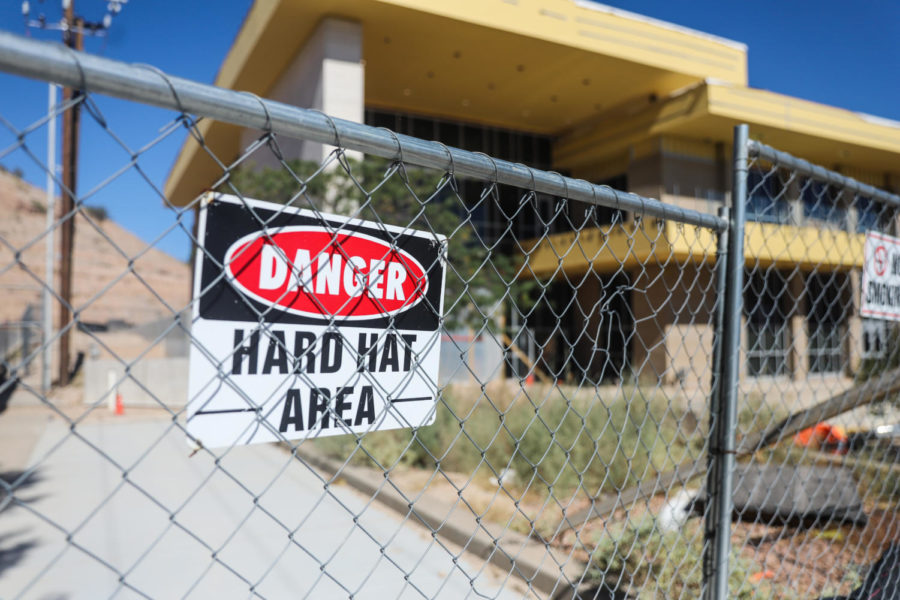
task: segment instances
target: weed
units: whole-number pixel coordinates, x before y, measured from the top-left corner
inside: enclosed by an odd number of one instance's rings
[[[684,458],[692,444],[678,428],[679,415],[673,412],[664,398],[646,394],[638,389],[610,391],[610,398],[602,398],[593,390],[580,390],[563,386],[534,386],[524,389],[503,385],[486,393],[477,388],[447,387],[439,400],[434,425],[415,429],[378,432],[359,438],[352,435],[317,440],[316,445],[327,454],[344,458],[352,456],[352,462],[384,469],[400,466],[470,473],[485,481],[510,471],[514,477],[504,478],[504,487],[521,492],[563,498],[579,491],[595,496],[605,489],[621,488],[668,469]]]
[[[701,596],[703,580],[701,567],[704,543],[701,524],[696,520],[688,523],[682,531],[669,533],[661,531],[652,517],[645,518],[603,531],[591,556],[589,576],[593,581],[627,592],[631,597],[642,598],[675,597],[693,598]],[[730,557],[729,589],[732,598],[771,597],[774,591],[770,582],[751,583],[750,576],[758,569],[752,561],[741,557],[735,550]]]

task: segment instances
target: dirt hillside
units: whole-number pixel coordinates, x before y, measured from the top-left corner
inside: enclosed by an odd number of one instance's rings
[[[116,320],[138,325],[169,315],[187,305],[190,295],[190,266],[159,250],[151,249],[137,257],[148,246],[145,242],[108,219],[93,224],[81,214],[75,220],[74,289],[74,306],[81,312],[80,321],[92,323],[106,323]],[[44,277],[46,219],[45,192],[9,173],[0,170],[0,296],[0,323],[20,320],[28,304],[39,304]],[[58,219],[54,239],[58,253],[60,234]],[[58,286],[58,270],[54,275],[53,286]],[[130,271],[128,263],[133,257],[134,263]]]

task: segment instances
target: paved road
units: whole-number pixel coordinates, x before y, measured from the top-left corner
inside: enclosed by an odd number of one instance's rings
[[[475,598],[471,578],[480,597],[513,598],[522,594],[479,561],[462,556],[455,567],[452,555],[426,532],[339,483],[326,492],[319,476],[277,447],[266,445],[237,448],[221,459],[219,468],[208,454],[199,453],[190,459],[184,435],[161,416],[144,415],[97,418],[77,426],[74,435],[62,419],[39,418],[43,425],[28,463],[40,465],[32,479],[16,495],[27,504],[0,511],[0,598],[24,597],[45,600],[112,598],[247,598],[255,595],[268,598],[422,598]],[[0,417],[4,424],[15,429],[17,413],[10,411]]]

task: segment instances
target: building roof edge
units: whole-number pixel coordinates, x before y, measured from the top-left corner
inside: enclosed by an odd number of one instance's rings
[[[712,34],[682,26],[669,22],[624,10],[590,0],[573,0],[574,4],[579,7],[648,24],[722,44],[743,52],[747,52],[748,48],[747,44]]]

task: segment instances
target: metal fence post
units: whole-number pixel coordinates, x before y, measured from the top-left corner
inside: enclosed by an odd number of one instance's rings
[[[710,420],[710,435],[709,446],[711,450],[714,446],[718,427],[721,402],[721,388],[723,353],[724,300],[728,270],[728,250],[729,228],[718,233],[716,260],[716,297],[720,299],[714,325],[714,345],[712,359],[712,377],[709,410]],[[706,513],[704,521],[703,586],[703,597],[707,600],[712,598],[712,584],[715,561],[715,542],[718,523],[711,507]],[[713,452],[708,452],[706,486],[708,507],[714,506],[718,495],[718,462]],[[721,218],[730,223],[730,209],[726,206],[720,206],[718,213]]]
[[[724,299],[721,311],[721,339],[717,347],[721,357],[717,360],[720,371],[713,400],[716,413],[711,415],[713,428],[711,432],[710,451],[712,462],[711,486],[709,490],[710,505],[707,516],[713,526],[706,529],[714,535],[708,550],[711,555],[711,564],[705,565],[711,577],[707,583],[706,589],[708,598],[723,599],[728,598],[728,582],[732,510],[732,480],[734,462],[737,391],[739,382],[744,255],[744,228],[747,193],[748,149],[748,125],[737,125],[734,131],[734,162],[731,217],[727,243],[727,256],[723,274],[724,288]]]

